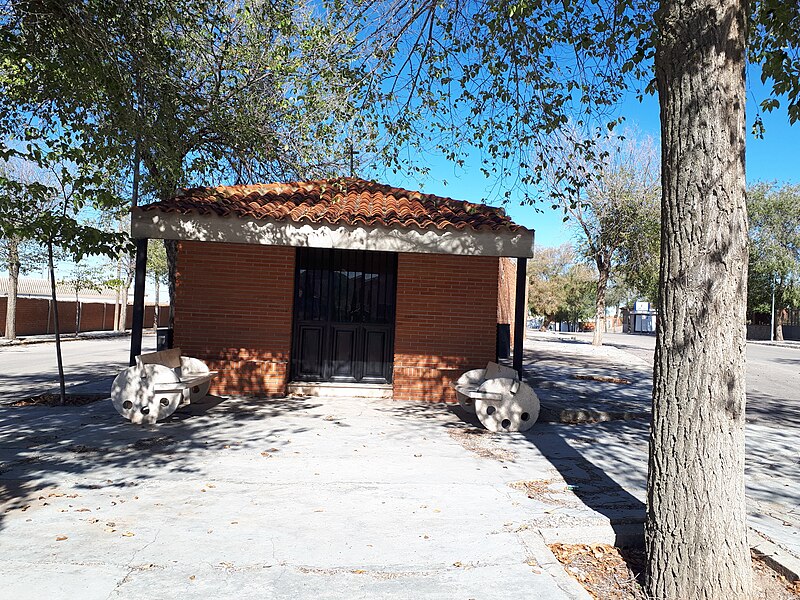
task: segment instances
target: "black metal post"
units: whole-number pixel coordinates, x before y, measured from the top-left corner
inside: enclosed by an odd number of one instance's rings
[[[515,306],[514,337],[513,362],[513,367],[519,374],[520,380],[524,380],[523,367],[523,348],[525,339],[526,323],[526,298],[527,276],[527,258],[517,257],[517,264]]]
[[[134,366],[136,356],[141,355],[142,341],[142,337],[144,322],[144,303],[147,253],[148,239],[138,239],[135,242],[136,246],[134,289],[130,354],[130,365]],[[127,306],[122,309],[127,311]]]

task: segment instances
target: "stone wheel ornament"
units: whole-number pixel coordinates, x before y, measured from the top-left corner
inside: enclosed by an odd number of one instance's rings
[[[478,392],[493,395],[497,398],[476,398],[474,402],[475,411],[480,421],[490,432],[521,432],[530,429],[535,423],[538,418],[540,410],[540,402],[532,388],[525,383],[511,378],[497,378],[487,380],[478,388]]]
[[[204,374],[209,373],[209,368],[202,360],[191,357],[181,356],[181,372],[191,374]],[[211,384],[210,380],[194,385],[188,389],[189,397],[190,402],[195,402],[203,398],[208,394]]]
[[[128,367],[119,373],[112,384],[111,397],[115,409],[125,418],[136,424],[153,424],[173,414],[183,400],[183,392],[180,388],[180,380],[177,374],[171,369],[162,365],[146,364],[140,366]]]
[[[465,388],[477,387],[485,379],[486,369],[473,369],[462,374],[458,379],[456,383],[456,393],[459,404],[464,410],[475,415],[475,406],[473,398],[463,392],[459,391],[458,387]]]

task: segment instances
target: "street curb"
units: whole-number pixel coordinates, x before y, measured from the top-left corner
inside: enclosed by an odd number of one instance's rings
[[[516,532],[520,543],[524,548],[528,558],[532,558],[541,569],[554,580],[558,588],[572,600],[592,600],[592,596],[588,592],[580,583],[569,574],[563,564],[557,559],[548,546],[543,536],[536,530],[527,529]]]
[[[762,534],[755,529],[749,528],[748,533],[748,542],[754,554],[768,566],[791,582],[796,584],[800,579],[800,560],[787,552],[769,540]]]
[[[547,528],[538,530],[545,544],[561,543],[566,544],[605,544],[617,547],[642,547],[644,543],[644,523],[620,524],[613,524],[608,523],[600,525],[564,528]],[[800,560],[776,545],[755,529],[748,527],[748,545],[756,557],[763,561],[766,566],[793,583],[800,581]]]
[[[747,344],[754,344],[762,346],[766,346],[787,348],[791,348],[796,350],[800,350],[800,341],[783,341],[785,342],[762,340],[747,340]]]
[[[650,413],[646,411],[607,411],[596,409],[574,409],[558,405],[542,403],[538,420],[540,422],[572,424],[588,424],[611,421],[650,420]]]
[[[82,333],[77,337],[72,334],[63,334],[61,338],[61,342],[82,341],[96,339],[113,339],[123,337],[129,337],[131,333],[129,330],[125,332],[90,332]],[[44,339],[38,336],[31,336],[29,337],[24,337],[13,340],[7,340],[0,337],[0,348],[10,346],[20,346],[55,342],[55,336]],[[152,334],[152,331],[144,330],[143,335]]]

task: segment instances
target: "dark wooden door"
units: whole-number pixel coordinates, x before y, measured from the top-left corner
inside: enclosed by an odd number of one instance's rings
[[[291,372],[293,381],[317,381],[379,383],[391,383],[393,356],[397,261],[396,253],[306,248],[297,249]]]

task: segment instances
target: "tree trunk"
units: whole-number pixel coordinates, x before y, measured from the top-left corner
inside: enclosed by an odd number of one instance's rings
[[[80,303],[78,295],[76,293],[76,300],[75,323],[75,337],[77,338],[79,334],[80,322]]]
[[[592,343],[595,346],[601,346],[606,321],[605,319],[606,305],[605,301],[607,284],[609,279],[609,269],[598,261],[598,265],[599,275],[596,290],[596,309],[594,323],[594,331]]]
[[[169,314],[168,327],[174,327],[174,316],[175,296],[177,267],[178,245],[176,240],[165,240],[164,241],[168,270],[168,292],[170,305]]]
[[[159,318],[160,314],[159,303],[159,280],[157,276],[154,279],[155,294],[154,295],[155,299],[154,310],[154,324],[153,326],[154,330],[157,330],[159,326]]]
[[[747,267],[747,219],[745,201],[745,0],[663,0],[655,18],[659,31],[655,64],[660,104],[662,140],[662,230],[660,282],[661,307],[655,357],[646,532],[647,568],[647,594],[663,600],[749,599],[752,585],[745,513],[744,475],[745,327]]]
[[[48,240],[47,246],[48,252],[48,266],[51,284],[51,297],[53,305],[54,328],[56,345],[57,362],[59,377],[60,403],[63,407],[66,399],[65,388],[65,380],[63,368],[58,309],[55,274],[54,270],[53,247],[52,240]]]
[[[128,299],[129,295],[128,290],[129,283],[126,282],[127,286],[122,290],[122,295],[120,308],[119,323],[119,331],[123,331],[123,332],[127,330],[127,317]]]
[[[6,312],[5,337],[10,340],[16,339],[16,313],[18,290],[19,275],[21,266],[19,255],[19,239],[13,235],[7,239],[8,257],[9,286]]]
[[[775,341],[784,341],[783,331],[782,328],[786,313],[785,309],[781,309],[777,311],[776,322]]]
[[[782,327],[785,319],[787,315],[785,308],[777,308],[775,311],[775,324],[774,341],[784,341],[783,331]],[[780,297],[784,297],[782,291]]]
[[[119,325],[120,321],[119,317],[121,304],[121,291],[119,282],[115,293],[114,328],[113,326],[114,331],[120,331]],[[122,262],[123,258],[119,257],[117,260],[117,282],[121,281],[122,271]],[[120,231],[122,229],[120,224]]]

